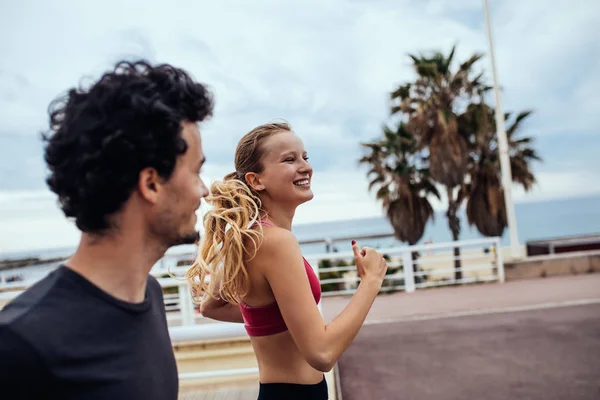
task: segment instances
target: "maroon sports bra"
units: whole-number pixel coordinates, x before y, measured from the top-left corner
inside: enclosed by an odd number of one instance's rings
[[[288,329],[279,309],[277,301],[264,306],[252,307],[240,301],[240,308],[244,321],[245,328],[249,336],[264,336],[271,335],[283,332]],[[321,297],[321,289],[319,279],[306,259],[303,258],[304,264],[313,296],[317,305]],[[268,221],[260,221],[261,225],[266,226],[274,226]]]

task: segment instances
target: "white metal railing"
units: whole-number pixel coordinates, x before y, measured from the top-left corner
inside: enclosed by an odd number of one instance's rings
[[[395,271],[386,276],[382,291],[404,290],[409,293],[420,288],[476,282],[495,281],[504,282],[504,271],[499,238],[491,238],[462,241],[378,249],[389,258],[388,265],[390,271]],[[184,274],[190,266],[175,266],[170,268],[164,263],[157,263],[158,268],[154,268],[151,272],[156,277],[164,289],[177,288],[176,293],[164,293],[165,308],[169,313],[169,322],[178,322],[182,325],[194,325],[201,316],[195,312],[197,307],[193,304],[189,285]],[[325,260],[333,261],[332,265],[341,261],[347,264],[354,264],[353,252],[344,252],[313,254],[305,256],[318,275],[334,274],[338,276],[320,279],[323,290],[323,296],[345,295],[354,293],[361,278],[352,273],[357,269],[354,265],[335,266],[320,269],[319,264]],[[0,301],[9,301],[48,273],[50,270],[34,275],[29,275],[27,280],[5,283],[0,283]],[[451,276],[458,270],[453,266],[455,258],[453,251],[456,246],[461,250],[460,260],[462,265],[459,270],[465,275],[460,279],[448,278],[447,274]],[[191,254],[181,254],[176,256],[170,256],[172,262],[191,258]],[[437,275],[446,275],[443,280],[430,278]],[[412,255],[417,252],[421,254],[415,261]],[[489,249],[488,254],[484,253],[482,249]],[[472,274],[479,271],[484,274]]]
[[[493,281],[504,282],[504,269],[500,244],[500,238],[491,238],[391,248],[378,250],[389,258],[388,265],[388,270],[393,272],[386,276],[382,291],[404,290],[410,293],[420,288],[467,283]],[[323,260],[334,260],[334,263],[353,264],[353,252],[341,252],[339,253],[327,253],[305,256],[311,264],[320,274],[347,272],[343,276],[321,279],[321,286],[329,285],[338,286],[338,289],[324,291],[322,296],[330,296],[354,293],[361,278],[349,273],[356,270],[355,265],[345,266],[334,266],[327,268],[317,268]],[[463,273],[462,279],[447,278],[427,281],[431,275],[449,274],[453,275],[457,270]],[[461,253],[459,257],[453,255],[454,248],[459,248]],[[460,260],[461,268],[455,268],[454,260]],[[413,260],[413,253],[420,253],[416,260]],[[340,284],[344,284],[347,288],[339,288]],[[481,274],[469,274],[473,272],[478,272]]]
[[[30,277],[44,276],[56,268],[62,261],[70,256],[75,249],[65,249],[63,253],[56,253],[52,256],[52,260],[48,260],[43,258],[32,264],[22,267],[13,268],[6,270],[0,270],[0,286],[15,275],[29,281]],[[299,245],[322,245],[328,251],[334,251],[334,243],[347,242],[352,239],[371,241],[381,239],[388,241],[395,241],[393,231],[391,231],[376,234],[357,236],[359,237],[349,237],[343,236],[304,240],[299,240]],[[172,248],[168,250],[164,257],[158,260],[154,267],[155,271],[167,271],[168,266],[176,265],[182,261],[193,259],[195,255],[191,249],[195,247],[192,245],[184,245]]]
[[[504,269],[499,237],[464,241],[378,249],[389,258],[388,269],[392,271],[385,279],[381,292],[403,290],[409,293],[421,288],[477,282],[504,281]],[[193,304],[189,285],[184,276],[189,266],[182,266],[167,268],[164,262],[160,262],[151,272],[158,280],[163,289],[177,287],[177,293],[164,293],[165,308],[168,312],[169,321],[179,321],[181,326],[170,326],[169,331],[172,342],[177,343],[202,340],[224,339],[247,336],[243,324],[215,322],[197,324],[197,319],[202,317],[196,314],[197,307]],[[360,277],[350,275],[357,268],[353,265],[335,266],[320,269],[319,264],[323,261],[353,263],[353,252],[336,252],[309,255],[305,256],[318,276],[329,273],[346,273],[341,277],[321,279],[321,285],[337,285],[338,289],[322,291],[323,296],[344,295],[355,293]],[[7,283],[0,281],[0,303],[9,301],[38,280],[43,278],[49,271],[28,276],[26,280]],[[180,379],[194,379],[244,375],[257,373],[257,368],[244,368],[227,370],[187,373],[180,374]],[[447,278],[435,280],[430,279],[432,275],[455,274],[454,262],[456,258],[453,253],[454,248],[460,248],[461,271],[464,275],[461,279]],[[171,261],[190,259],[190,254],[183,254],[176,257],[171,256]],[[474,272],[485,272],[482,276],[470,274]],[[413,252],[421,255],[413,261]],[[164,277],[165,274],[171,274],[176,277]],[[488,249],[487,254],[482,249]],[[340,288],[340,284],[347,287]]]

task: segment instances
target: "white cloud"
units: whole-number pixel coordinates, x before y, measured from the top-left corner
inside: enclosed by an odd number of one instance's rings
[[[77,246],[79,233],[73,223],[67,220],[56,205],[56,196],[48,190],[40,190],[38,191],[28,191],[0,193],[0,253],[26,250],[31,249],[44,249],[58,247]]]
[[[542,132],[553,133],[562,130],[566,131],[595,132],[600,122],[600,117],[596,110],[586,106],[590,101],[597,102],[600,85],[600,78],[597,67],[600,63],[600,54],[595,50],[600,39],[600,29],[597,22],[600,11],[600,3],[583,0],[558,1],[549,6],[544,2],[510,0],[503,3],[494,19],[494,38],[497,45],[499,72],[507,107],[518,109],[527,108],[537,109],[535,120]]]
[[[525,193],[521,186],[514,186],[513,193],[513,198],[519,202],[528,202],[571,197],[578,197],[592,195],[596,195],[600,193],[600,186],[598,186],[598,174],[593,171],[567,171],[563,172],[540,172],[536,173],[537,184],[532,189],[530,193]]]
[[[388,116],[388,92],[413,77],[407,54],[438,49],[446,51],[457,42],[459,61],[476,52],[487,52],[482,3],[478,0],[396,0],[258,1],[174,1],[169,4],[157,1],[36,2],[24,0],[3,5],[0,20],[0,141],[3,135],[36,135],[47,126],[46,108],[51,100],[85,76],[96,77],[121,57],[145,56],[156,62],[167,62],[186,68],[196,79],[208,83],[216,92],[215,117],[203,125],[204,146],[208,156],[205,176],[217,179],[233,169],[233,152],[240,137],[255,126],[278,117],[287,119],[303,139],[315,166],[315,199],[298,210],[297,222],[382,214],[379,206],[368,192],[364,171],[355,168],[360,152],[359,141],[373,139]],[[600,34],[595,18],[600,14],[600,3],[581,0],[559,0],[549,7],[547,1],[491,1],[494,37],[505,108],[510,111],[533,107],[536,111],[524,133],[536,135],[571,132],[594,133],[599,125],[600,57],[595,50]],[[25,186],[14,183],[26,179],[35,180],[30,186],[48,194],[41,186],[41,146],[22,148],[0,148],[0,201],[6,211],[0,210],[0,250],[51,245],[73,241],[77,233],[57,209],[53,196],[24,200],[6,191]],[[547,167],[538,174],[539,187],[525,197],[517,190],[514,197],[518,200],[559,197],[589,192],[597,180],[597,174],[585,171],[585,159],[575,169],[551,174],[554,154],[543,154]],[[479,67],[489,71],[489,58],[485,57]]]

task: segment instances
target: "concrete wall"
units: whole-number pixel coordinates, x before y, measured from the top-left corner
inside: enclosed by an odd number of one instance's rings
[[[179,373],[212,371],[245,368],[256,368],[257,364],[250,339],[246,337],[217,340],[180,343],[173,346]],[[188,379],[180,381],[180,386],[182,391],[194,390],[200,387],[205,388],[228,386],[241,386],[258,384],[258,374],[253,374],[245,376],[236,376],[202,379]]]
[[[583,252],[548,255],[530,257],[520,260],[513,260],[505,262],[505,277],[507,281],[513,280],[541,278],[545,277],[571,275],[600,272],[600,251],[594,251],[592,252]]]
[[[249,337],[189,342],[174,344],[173,348],[178,366],[178,373],[224,370],[247,368],[257,368],[257,363]],[[186,393],[220,388],[247,387],[258,387],[259,381],[257,373],[243,376],[229,376],[214,378],[180,380],[180,393]],[[336,388],[333,370],[325,374],[328,383],[329,399],[336,400]]]

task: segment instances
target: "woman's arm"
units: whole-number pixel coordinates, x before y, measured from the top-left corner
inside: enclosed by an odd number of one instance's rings
[[[225,322],[231,322],[244,323],[240,309],[238,305],[232,304],[220,299],[215,299],[207,295],[200,305],[200,312],[203,317]]]
[[[314,301],[298,243],[292,233],[286,230],[271,228],[265,234],[265,238],[256,257],[256,262],[261,264],[287,326],[298,348],[312,367],[323,372],[329,371],[354,339],[365,319],[381,287],[387,266],[382,256],[373,249],[359,250],[357,244],[352,245],[361,279],[358,289],[345,309],[329,325],[325,323]]]

